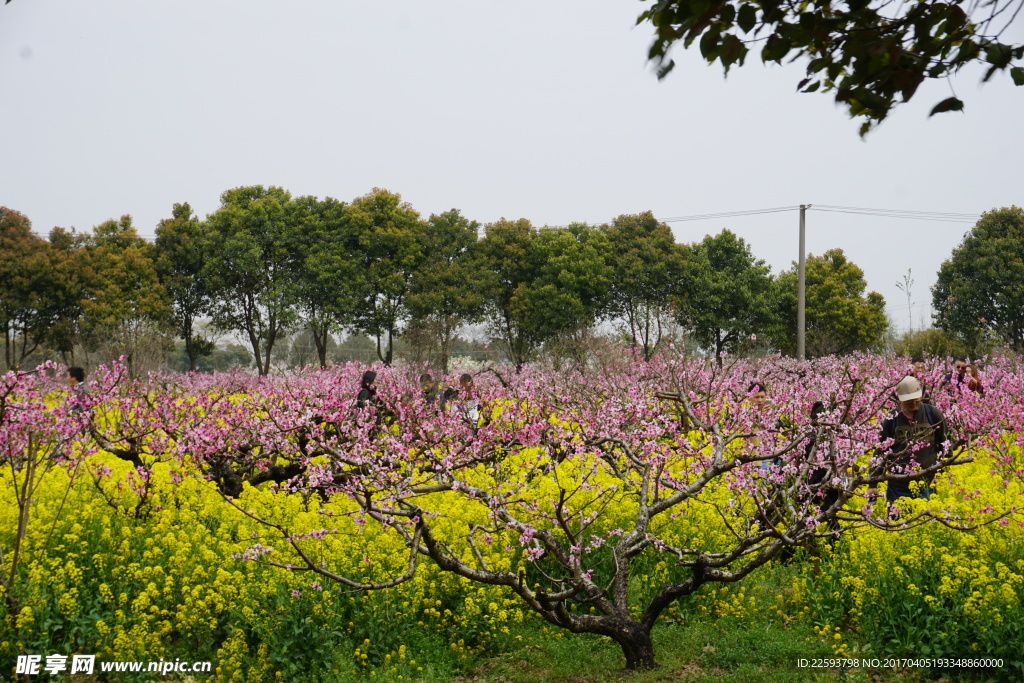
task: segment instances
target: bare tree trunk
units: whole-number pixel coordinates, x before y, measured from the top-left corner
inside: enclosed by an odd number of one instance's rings
[[[319,363],[321,369],[326,369],[327,365],[326,358],[327,352],[328,326],[325,324],[319,328],[314,324],[311,323],[311,330],[316,348]]]
[[[186,353],[188,360],[188,372],[192,372],[196,371],[198,353],[194,343],[192,318],[189,315],[185,320],[182,327]]]
[[[627,670],[643,670],[656,668],[653,644],[648,630],[640,623],[630,620],[616,623],[610,636],[619,644],[625,657]]]

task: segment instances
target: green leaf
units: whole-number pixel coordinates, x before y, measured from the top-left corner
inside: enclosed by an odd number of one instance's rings
[[[1024,67],[1014,67],[1010,69],[1010,74],[1013,81],[1015,85],[1020,86],[1024,86]]]
[[[737,62],[742,63],[747,51],[747,49],[741,40],[733,34],[727,34],[723,40],[720,52],[720,59],[727,72],[730,65]]]
[[[738,18],[738,24],[745,33],[749,33],[755,25],[757,20],[756,11],[753,5],[745,4],[740,7]]]
[[[949,97],[935,105],[929,115],[930,116],[940,113],[950,111],[962,111],[964,107],[964,103],[959,99],[955,97]]]
[[[807,66],[807,73],[816,73],[827,67],[829,63],[827,59],[823,58],[815,58],[810,61]]]
[[[865,88],[860,88],[853,95],[854,100],[867,109],[884,113],[889,107],[889,100],[882,96]]]
[[[704,58],[712,63],[718,56],[719,40],[719,33],[715,30],[710,30],[701,38],[700,45],[700,51]]]
[[[958,62],[967,62],[976,58],[980,53],[980,45],[976,42],[972,40],[968,40],[961,45],[956,58]]]
[[[789,51],[791,46],[789,40],[781,37],[777,34],[771,34],[768,38],[762,52],[762,57],[763,61],[772,61],[780,63]]]
[[[986,48],[986,61],[998,68],[1004,68],[1009,65],[1012,58],[1011,48],[1005,44],[997,43],[991,43]]]

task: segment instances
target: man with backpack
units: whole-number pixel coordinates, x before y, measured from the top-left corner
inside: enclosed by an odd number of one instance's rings
[[[899,402],[899,409],[882,423],[881,441],[893,441],[883,449],[884,459],[876,472],[880,473],[883,468],[891,474],[901,474],[931,468],[945,455],[946,429],[945,418],[939,409],[922,401],[923,390],[920,382],[915,376],[907,376],[900,381],[895,392]],[[886,499],[891,503],[903,497],[928,499],[934,491],[931,487],[934,473],[887,481]]]

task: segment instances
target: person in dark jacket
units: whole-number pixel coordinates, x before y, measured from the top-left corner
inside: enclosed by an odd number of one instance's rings
[[[370,370],[366,370],[363,374],[361,379],[360,390],[358,394],[356,403],[358,408],[364,408],[367,404],[371,405],[376,405],[377,401],[376,380],[377,372]]]
[[[437,402],[440,395],[440,392],[430,373],[424,373],[420,375],[420,383],[422,394],[427,405],[432,405]]]
[[[916,377],[907,376],[896,386],[896,393],[900,403],[900,409],[883,422],[880,438],[883,442],[891,439],[892,443],[883,450],[884,458],[882,463],[873,474],[877,474],[884,470],[893,474],[902,474],[912,468],[920,470],[933,467],[941,458],[945,457],[946,427],[945,417],[938,408],[922,402],[923,389]],[[888,480],[886,498],[891,503],[903,497],[929,498],[933,491],[931,485],[934,478],[934,472],[901,480]]]

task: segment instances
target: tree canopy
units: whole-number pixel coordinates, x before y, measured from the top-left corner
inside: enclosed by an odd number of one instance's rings
[[[393,360],[394,337],[399,333],[401,322],[408,316],[407,301],[414,273],[423,263],[426,225],[416,210],[398,194],[375,187],[371,192],[352,201],[346,208],[346,217],[355,236],[359,256],[356,273],[359,303],[355,311],[353,329],[376,336],[379,359],[389,365]]]
[[[151,348],[151,342],[164,343],[158,337],[162,337],[171,314],[170,301],[160,281],[154,259],[155,247],[138,235],[130,215],[124,215],[118,220],[108,220],[94,227],[93,232],[85,241],[81,261],[89,293],[81,302],[83,314],[79,323],[80,338],[88,348],[111,351],[108,356],[127,355],[131,367],[137,366],[144,352],[161,355],[161,349]]]
[[[260,375],[269,372],[270,356],[278,337],[289,330],[296,320],[294,272],[297,260],[296,245],[304,225],[296,222],[290,193],[279,187],[250,186],[228,190],[221,195],[221,207],[208,217],[211,249],[204,267],[213,292],[213,321],[221,329],[239,332],[247,336]]]
[[[884,298],[876,292],[865,293],[867,286],[862,269],[848,259],[842,249],[832,249],[819,256],[809,255],[806,260],[806,348],[808,356],[816,357],[832,354],[844,354],[859,350],[877,350],[883,344],[888,326]],[[776,347],[785,353],[794,354],[796,345],[797,289],[797,265],[779,277],[781,324],[775,336]]]
[[[726,73],[734,64],[743,64],[752,46],[760,46],[760,59],[764,62],[800,61],[806,68],[806,77],[796,86],[800,92],[828,92],[856,118],[862,120],[861,136],[882,120],[900,103],[910,101],[923,81],[950,77],[969,64],[979,63],[987,67],[985,82],[996,72],[1008,71],[1015,85],[1024,85],[1024,69],[1014,61],[1024,59],[1024,45],[1004,41],[1003,34],[1024,6],[1023,0],[993,0],[989,2],[926,0],[914,3],[863,0],[787,2],[776,0],[723,0],[711,3],[698,0],[653,0],[637,21],[652,24],[655,34],[648,55],[657,63],[659,78],[666,75],[676,66],[669,53],[678,42],[688,49],[697,41],[702,57],[711,64],[719,61]],[[931,114],[964,109],[964,102],[953,95],[935,104]]]
[[[198,357],[213,352],[213,343],[195,334],[196,320],[208,312],[211,304],[210,293],[207,278],[201,276],[209,247],[204,226],[187,203],[173,205],[172,218],[161,220],[156,229],[157,267],[160,279],[171,301],[172,315],[177,334],[184,342],[189,371],[196,370]]]
[[[303,196],[294,201],[296,220],[304,225],[304,238],[296,243],[297,272],[295,273],[296,305],[301,322],[308,330],[321,367],[326,367],[331,332],[342,328],[353,317],[358,305],[358,252],[355,246],[356,237],[349,228],[345,203],[329,197],[321,200],[311,196]]]
[[[609,244],[609,264],[611,268],[609,313],[622,318],[630,336],[633,347],[641,350],[645,359],[650,359],[659,346],[663,335],[665,322],[671,317],[671,299],[680,279],[683,265],[682,249],[676,242],[669,226],[658,221],[651,211],[639,214],[618,216],[604,228]]]
[[[679,287],[677,297],[680,322],[690,329],[698,343],[709,350],[721,361],[721,354],[735,349],[749,340],[750,336],[771,331],[776,323],[776,294],[770,268],[761,260],[755,258],[746,242],[727,229],[718,235],[706,237],[692,248],[687,256],[685,269],[686,277]]]
[[[940,328],[963,339],[974,356],[988,334],[1019,353],[1024,352],[1024,218],[1024,209],[1015,206],[986,212],[939,270],[938,279],[932,291],[936,322]]]
[[[592,363],[594,344],[612,343],[609,326],[648,362],[656,356],[664,334],[713,356],[771,350],[795,353],[797,268],[775,277],[744,241],[727,229],[693,244],[676,243],[669,228],[648,212],[618,216],[609,224],[535,228],[528,219],[494,221],[479,238],[479,224],[453,209],[425,219],[396,193],[379,188],[351,201],[293,195],[279,187],[250,186],[223,192],[220,207],[201,220],[187,203],[178,203],[157,227],[155,244],[139,237],[129,215],[100,224],[89,234],[55,227],[47,240],[33,233],[27,216],[0,208],[0,327],[4,328],[6,368],[22,367],[59,357],[88,367],[97,354],[104,361],[145,350],[145,362],[131,364],[138,372],[166,365],[172,329],[183,341],[188,368],[211,367],[198,359],[214,347],[197,329],[237,333],[249,347],[259,373],[311,360],[313,348],[322,368],[348,353],[329,351],[333,335],[367,335],[373,342],[375,359],[389,365],[397,354],[415,365],[446,372],[460,334],[470,339],[483,330],[468,327],[486,322],[488,338],[472,353],[523,365],[542,352],[553,360]],[[944,266],[934,293],[944,335],[899,348],[948,349],[950,339],[976,357],[999,343],[1021,350],[1022,268],[1024,210],[1015,207],[989,212]],[[882,349],[889,328],[881,295],[868,291],[863,271],[836,248],[807,261],[807,352],[813,356]],[[289,336],[301,329],[310,332],[297,347]]]
[[[72,310],[78,309],[75,285],[77,270],[59,267],[65,261],[64,253],[49,242],[31,233],[31,224],[28,218],[19,212],[0,206],[0,283],[0,327],[3,331],[5,345],[4,360],[6,370],[16,367],[41,345],[57,339],[55,333],[64,328],[59,322]]]
[[[609,242],[603,231],[584,224],[575,224],[563,229],[535,229],[526,218],[513,221],[502,219],[487,226],[487,232],[478,249],[477,273],[484,293],[485,310],[492,334],[506,349],[511,360],[519,367],[531,359],[537,349],[560,334],[570,334],[593,325],[607,308],[611,271],[609,264]]]
[[[428,220],[428,228],[424,240],[424,260],[414,281],[407,302],[410,315],[410,327],[426,338],[429,345],[436,349],[442,372],[447,373],[453,343],[460,326],[479,320],[483,312],[483,301],[477,276],[473,269],[471,251],[476,247],[479,224],[466,218],[455,208],[440,214],[432,214]]]

